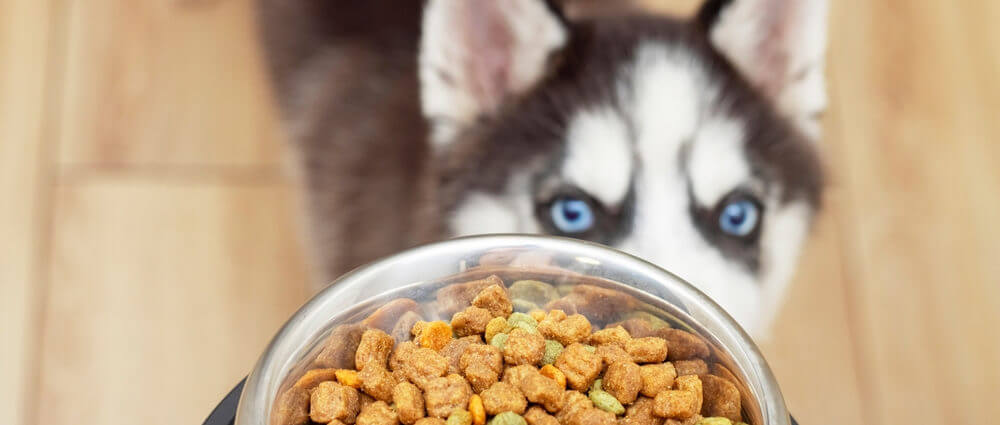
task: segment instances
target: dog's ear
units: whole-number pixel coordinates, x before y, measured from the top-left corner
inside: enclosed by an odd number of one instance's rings
[[[820,118],[826,106],[825,79],[824,75],[827,34],[827,0],[707,0],[697,15],[698,22],[707,32],[714,46],[723,54],[760,90],[772,99],[779,112],[792,119],[801,130],[815,139],[820,135]]]
[[[425,8],[419,58],[422,109],[431,124],[431,140],[437,150],[451,143],[457,133],[481,118],[496,112],[506,99],[523,93],[535,86],[545,73],[550,57],[567,43],[568,31],[554,4],[541,0],[429,0]]]

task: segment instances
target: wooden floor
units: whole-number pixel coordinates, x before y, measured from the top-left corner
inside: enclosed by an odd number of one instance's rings
[[[0,0],[0,193],[5,201],[0,221],[0,424],[198,424],[233,383],[246,373],[270,336],[305,298],[306,271],[297,238],[295,198],[281,170],[282,153],[251,33],[249,0],[140,1],[130,0]],[[829,81],[832,107],[827,116],[826,152],[833,179],[823,214],[773,340],[763,346],[793,411],[803,424],[992,423],[1000,388],[1000,130],[1000,1],[833,0]],[[693,0],[647,0],[666,9],[688,9]]]

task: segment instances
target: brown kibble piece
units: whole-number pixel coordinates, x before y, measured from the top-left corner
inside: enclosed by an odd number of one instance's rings
[[[446,425],[445,419],[433,417],[425,417],[416,421],[414,425]]]
[[[570,293],[563,299],[574,304],[577,312],[592,318],[597,322],[605,323],[612,320],[622,311],[628,311],[634,309],[637,305],[636,299],[628,294],[612,289],[604,288],[592,285],[578,285],[573,287]]]
[[[676,390],[668,390],[660,393],[654,398],[654,413],[656,416],[675,419],[686,419],[699,412],[695,407],[696,400],[695,395],[691,391]]]
[[[498,381],[503,368],[503,357],[499,349],[493,345],[478,344],[467,347],[460,360],[460,369],[472,387],[474,393],[479,393],[485,390]]]
[[[708,373],[708,366],[703,359],[694,359],[692,360],[681,360],[673,362],[675,368],[678,376],[689,375],[699,375]]]
[[[507,317],[512,313],[513,307],[505,288],[502,284],[489,286],[482,290],[472,301],[473,306],[485,309],[494,317]]]
[[[626,342],[632,338],[624,328],[619,326],[620,327],[609,328],[598,331],[589,336],[589,344],[595,346],[599,346],[607,344],[615,344],[623,347]]]
[[[501,382],[497,382],[480,394],[487,415],[496,415],[503,412],[512,412],[520,415],[524,413],[527,405],[527,401],[519,389],[507,383]]]
[[[716,376],[726,379],[735,384],[739,384],[739,381],[735,375],[726,367],[720,363],[713,363],[711,367],[710,373]]]
[[[703,419],[703,418],[700,414],[696,414],[684,420],[671,419],[667,419],[664,424],[667,425],[695,425]]]
[[[396,380],[392,374],[383,367],[374,364],[370,364],[359,372],[358,377],[361,381],[361,390],[379,400],[386,401],[392,401],[393,394],[393,390],[396,385]]]
[[[586,349],[584,345],[576,343],[566,347],[557,359],[554,365],[564,373],[571,388],[580,391],[586,390],[602,370],[603,364],[600,357]]]
[[[405,382],[397,385],[394,389],[393,394],[393,398],[400,421],[404,424],[411,425],[421,418],[425,417],[425,412],[423,395],[420,389],[411,383]]]
[[[379,401],[369,395],[364,393],[365,392],[359,392],[359,403],[361,407],[361,409],[364,409],[364,407],[377,401]]]
[[[526,377],[532,374],[538,374],[539,372],[533,365],[521,365],[520,366],[508,367],[503,373],[502,381],[512,385],[515,387],[520,388],[520,386]]]
[[[485,279],[444,286],[437,291],[436,299],[440,310],[445,317],[450,316],[466,308],[483,289],[492,286],[498,286],[503,288],[503,282],[497,275],[491,275]]]
[[[563,393],[563,399],[562,401],[563,407],[556,415],[557,420],[561,423],[566,423],[568,418],[580,410],[585,409],[593,408],[594,406],[588,396],[580,392],[572,390],[568,390]]]
[[[321,382],[311,393],[310,400],[310,417],[312,421],[320,423],[328,423],[335,420],[350,424],[354,423],[359,410],[359,396],[357,390],[331,381]]]
[[[550,311],[554,310],[558,310],[570,315],[577,314],[577,311],[575,303],[565,297],[562,297],[551,301],[544,306],[545,309]]]
[[[595,407],[579,409],[567,418],[567,425],[616,425],[616,416],[612,413],[596,408]]]
[[[472,335],[476,335],[484,333],[488,322],[493,318],[489,310],[473,306],[469,306],[464,310],[454,315],[451,321],[451,325],[456,335],[462,337]]]
[[[708,358],[710,354],[709,348],[706,342],[699,337],[683,330],[668,328],[656,329],[656,336],[660,337],[666,340],[670,349],[668,356],[669,361],[687,360],[698,358]]]
[[[686,376],[680,376],[675,379],[675,387],[679,390],[691,392],[695,397],[694,407],[693,408],[696,413],[700,412],[703,402],[703,384],[699,377],[694,375],[688,375]]]
[[[396,345],[389,358],[388,365],[389,363],[389,368],[396,372],[400,371],[402,367],[401,363],[402,359],[408,358],[413,352],[419,348],[416,344],[411,341],[406,341]]]
[[[422,317],[417,313],[412,311],[408,311],[401,316],[392,329],[390,333],[394,340],[398,344],[411,339],[411,331],[416,323],[422,321]]]
[[[367,405],[362,408],[360,413],[357,418],[356,425],[399,425],[399,421],[398,416],[394,410],[384,401],[377,401]]]
[[[533,365],[537,364],[543,357],[545,350],[545,339],[539,334],[518,328],[511,331],[503,349],[504,360],[509,364],[514,365],[520,365],[524,364]]]
[[[602,389],[613,396],[624,405],[628,405],[635,401],[642,386],[642,381],[640,373],[640,366],[632,362],[622,362],[609,365],[602,381]]]
[[[615,363],[624,362],[631,362],[632,358],[624,349],[623,347],[616,344],[605,344],[597,347],[595,352],[602,360],[605,367],[609,366]]]
[[[537,328],[540,333],[546,338],[555,340],[566,346],[586,340],[591,331],[591,325],[587,318],[579,314],[568,316],[561,310],[552,310],[544,320],[540,322]]]
[[[629,334],[633,338],[639,338],[651,336],[654,336],[654,329],[648,321],[638,318],[633,318],[620,322],[608,326],[615,326],[615,325],[623,327]]]
[[[711,375],[703,375],[699,377],[702,383],[703,403],[701,409],[701,414],[706,417],[725,417],[736,423],[741,419],[741,398],[739,390],[733,383],[723,378]]]
[[[472,335],[451,340],[439,353],[447,359],[449,365],[447,373],[450,374],[461,374],[460,359],[468,346],[475,345],[482,345],[483,341],[479,335]]]
[[[407,313],[414,313],[419,311],[420,306],[416,301],[406,298],[401,298],[390,301],[379,308],[361,323],[367,327],[379,329],[388,332],[392,331],[397,322],[401,318]]]
[[[355,357],[355,368],[358,370],[363,370],[370,364],[384,368],[386,368],[388,359],[394,346],[394,339],[382,330],[378,329],[370,329],[364,332],[358,346]]]
[[[439,351],[445,347],[453,338],[452,328],[449,324],[442,321],[435,321],[427,324],[417,337],[418,345],[425,348],[429,348],[435,351]]]
[[[426,348],[409,349],[397,358],[397,367],[409,381],[426,391],[426,385],[432,380],[443,376],[448,370],[449,364],[447,359],[432,349]]]
[[[424,389],[425,405],[428,416],[443,418],[447,418],[450,413],[456,409],[466,409],[471,393],[471,389],[465,379],[456,374],[452,374],[445,377],[440,377],[430,380]]]
[[[652,398],[644,397],[639,397],[635,402],[626,408],[626,412],[624,418],[620,421],[620,425],[663,425],[664,419],[654,415],[653,411],[655,402]]]
[[[519,388],[526,399],[532,403],[540,404],[549,412],[558,412],[562,407],[564,388],[554,380],[544,376],[539,373],[535,374],[528,374],[521,382]]]
[[[296,387],[305,388],[303,389],[311,390],[324,381],[332,381],[336,380],[336,369],[314,369],[306,372],[294,385]]]
[[[524,418],[528,425],[560,425],[557,419],[553,416],[549,414],[542,408],[538,406],[533,406],[528,409],[524,415]]]
[[[308,424],[310,419],[309,416],[310,394],[309,390],[299,387],[292,387],[285,391],[278,400],[276,411],[277,417],[281,419],[278,425],[301,425]]]
[[[323,349],[317,356],[313,363],[318,368],[330,368],[355,369],[355,354],[362,336],[366,329],[362,324],[352,324],[350,325],[341,325],[336,327],[328,338]]]
[[[667,358],[668,352],[667,340],[655,337],[646,337],[628,340],[625,345],[625,349],[632,358],[635,363],[657,363],[662,362]]]
[[[671,388],[677,375],[675,368],[671,363],[654,364],[644,365],[640,367],[640,375],[642,383],[641,393],[648,397],[654,397],[661,392]]]

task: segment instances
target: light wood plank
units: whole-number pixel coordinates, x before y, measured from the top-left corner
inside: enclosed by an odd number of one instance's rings
[[[854,356],[854,339],[849,326],[849,309],[844,277],[842,273],[840,229],[836,218],[842,203],[840,191],[835,188],[827,192],[825,203],[825,212],[820,216],[803,256],[800,269],[770,338],[760,345],[778,380],[790,411],[800,423],[814,425],[864,424],[857,365]]]
[[[68,182],[57,189],[51,288],[43,335],[41,388],[37,423],[156,424],[200,423],[232,385],[249,371],[271,336],[305,300],[305,277],[293,231],[287,187],[279,185],[260,187],[210,183],[196,184],[95,177],[82,182]]]
[[[856,330],[869,423],[989,423],[995,420],[995,401],[1000,395],[1000,328],[1000,272],[998,268],[1000,228],[996,225],[998,172],[1000,83],[996,82],[998,30],[991,23],[1000,18],[996,5],[984,0],[955,3],[930,1],[871,2],[847,0],[833,3],[834,23],[832,66],[833,121],[840,130],[836,158],[846,191],[845,259],[857,316]]]
[[[69,139],[62,143],[59,157],[62,164],[113,166],[132,166],[223,165],[241,167],[275,164],[278,160],[275,123],[265,87],[252,20],[252,0],[198,1],[77,0],[72,3],[64,112],[61,127]]]
[[[44,147],[43,119],[46,108],[46,74],[49,70],[49,42],[51,10],[48,1],[0,0],[0,116],[0,195],[4,200],[4,207],[0,209],[0,323],[2,342],[0,350],[0,423],[16,425],[25,423],[30,397],[27,393],[36,363],[32,357],[37,339],[37,309],[40,292],[36,280],[46,215],[44,209],[47,193],[43,187],[49,163]]]

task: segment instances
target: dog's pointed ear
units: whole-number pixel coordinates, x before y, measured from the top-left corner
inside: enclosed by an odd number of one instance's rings
[[[536,85],[545,73],[551,56],[567,43],[568,31],[556,6],[544,0],[429,0],[425,8],[419,58],[422,110],[431,125],[431,139],[436,150],[448,145],[458,133],[482,117],[496,112],[506,99],[522,94]]]
[[[792,119],[801,130],[815,139],[820,136],[820,118],[827,105],[824,74],[827,34],[827,0],[707,0],[697,15],[698,22],[707,32],[714,46],[721,52],[760,90],[772,99],[779,112]]]

